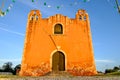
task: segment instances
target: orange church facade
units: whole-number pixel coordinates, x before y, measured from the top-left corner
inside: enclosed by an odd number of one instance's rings
[[[97,74],[95,65],[94,58],[92,43],[90,28],[90,24],[89,17],[85,10],[78,10],[78,11],[75,18],[69,18],[60,14],[57,14],[48,18],[44,18],[40,17],[42,16],[39,10],[33,10],[29,13],[28,18],[28,20],[26,34],[24,46],[24,50],[22,60],[22,62],[20,74],[22,76],[41,76],[53,71],[65,71],[73,75],[79,76],[89,75],[93,75]]]

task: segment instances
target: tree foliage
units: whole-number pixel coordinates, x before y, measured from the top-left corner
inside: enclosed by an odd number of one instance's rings
[[[119,70],[120,70],[120,68],[116,66],[112,69],[116,71]]]
[[[119,67],[115,66],[114,65],[113,69],[107,69],[105,70],[105,74],[108,73],[116,72],[120,70],[120,65]]]
[[[12,70],[12,64],[13,66],[12,62],[7,62],[3,64],[2,68],[4,72],[12,72],[13,68]]]

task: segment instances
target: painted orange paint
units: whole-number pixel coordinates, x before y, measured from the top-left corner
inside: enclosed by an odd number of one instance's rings
[[[22,76],[41,76],[51,71],[53,71],[53,66],[55,70],[57,67],[61,67],[60,65],[60,61],[56,61],[58,62],[57,64],[59,65],[54,64],[55,66],[52,65],[53,59],[53,54],[54,54],[58,51],[63,54],[60,54],[65,57],[65,60],[59,59],[60,60],[64,61],[65,65],[64,66],[62,65],[65,69],[65,70],[66,71],[72,74],[77,76],[82,75],[80,76],[89,75],[93,75],[97,74],[95,65],[94,58],[92,43],[90,28],[90,24],[89,17],[85,10],[78,10],[74,19],[69,18],[60,14],[57,14],[48,18],[42,18],[39,10],[33,10],[29,13],[28,18],[27,27],[25,41],[24,46],[24,50],[22,60],[22,64],[20,74]],[[62,27],[63,32],[60,34],[54,34],[54,29],[56,24],[60,24]],[[60,71],[59,68],[56,70]],[[59,57],[61,56],[56,56]],[[54,67],[57,66],[56,68]],[[63,70],[64,69],[60,69]]]

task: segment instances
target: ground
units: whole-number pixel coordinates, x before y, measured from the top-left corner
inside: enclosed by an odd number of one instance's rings
[[[21,77],[16,75],[8,74],[10,75],[6,74],[7,75],[3,74],[0,74],[0,80],[120,80],[120,75],[111,75],[107,74],[109,75],[103,74],[102,74],[94,76],[74,76],[67,74],[68,75],[60,74],[61,75],[57,74],[50,74],[45,76],[37,77]]]

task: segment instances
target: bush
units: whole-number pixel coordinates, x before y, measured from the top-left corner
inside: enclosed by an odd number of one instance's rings
[[[116,71],[112,69],[106,69],[105,71],[105,75],[107,73],[111,73]]]
[[[3,72],[2,68],[1,70],[0,68],[0,72]]]
[[[17,64],[19,65],[16,65],[12,73],[14,75],[19,74],[19,72],[21,68],[21,64]]]

